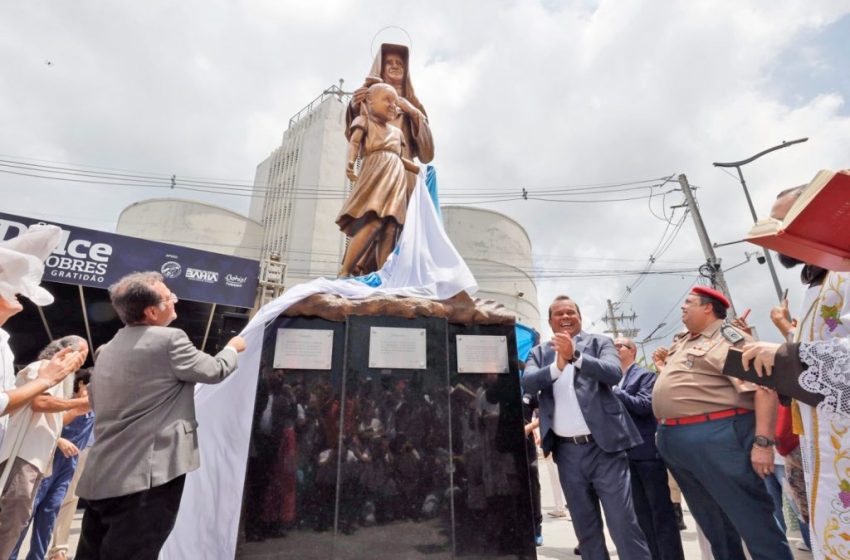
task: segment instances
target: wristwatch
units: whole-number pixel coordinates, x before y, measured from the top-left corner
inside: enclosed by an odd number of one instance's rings
[[[569,362],[569,363],[573,363],[577,361],[581,356],[581,352],[576,349],[575,348],[573,354]]]
[[[776,442],[773,440],[767,437],[759,435],[756,435],[754,439],[754,446],[765,448],[770,448],[774,446]]]

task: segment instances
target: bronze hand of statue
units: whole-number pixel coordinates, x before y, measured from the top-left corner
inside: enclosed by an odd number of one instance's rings
[[[358,176],[354,169],[354,161],[348,161],[346,168],[346,176],[352,183],[356,183]]]

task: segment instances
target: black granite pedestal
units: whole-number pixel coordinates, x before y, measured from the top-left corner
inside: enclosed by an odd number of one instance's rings
[[[352,560],[535,558],[534,533],[527,451],[521,411],[521,397],[515,352],[515,335],[513,326],[456,325],[440,318],[407,319],[390,316],[350,316],[344,323],[305,317],[281,317],[267,327],[256,400],[237,558],[249,559]],[[275,345],[278,329],[317,329],[334,331],[331,369],[273,369]],[[421,369],[372,368],[369,362],[372,327],[425,329],[427,361]],[[456,336],[460,335],[499,335],[509,347],[509,371],[497,374],[457,373]]]

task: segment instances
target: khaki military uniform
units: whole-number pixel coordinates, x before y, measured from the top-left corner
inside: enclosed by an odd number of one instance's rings
[[[722,371],[730,347],[741,348],[745,343],[753,341],[752,337],[728,325],[723,326],[723,321],[719,319],[695,336],[685,332],[677,337],[670,349],[666,364],[662,369],[653,391],[653,410],[656,417],[662,419],[687,417],[734,408],[754,409],[754,399],[755,385],[724,375]]]
[[[753,471],[750,455],[755,433],[754,405],[756,385],[723,375],[722,371],[730,347],[739,348],[753,339],[718,319],[697,335],[687,333],[677,336],[653,390],[653,414],[662,419],[692,418],[686,424],[660,425],[656,434],[659,452],[681,488],[694,516],[710,542],[716,558],[745,559],[741,537],[754,560],[793,560],[787,540],[773,517],[773,504],[763,480]],[[736,414],[710,418],[708,413],[739,409]],[[738,534],[730,539],[729,520]]]

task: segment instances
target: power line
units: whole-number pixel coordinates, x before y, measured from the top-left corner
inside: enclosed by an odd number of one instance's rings
[[[346,199],[347,194],[343,185],[283,185],[270,187],[220,179],[202,179],[146,172],[105,171],[101,169],[71,164],[55,165],[29,162],[7,157],[0,160],[0,172],[14,175],[51,180],[115,186],[132,186],[144,188],[166,188],[235,196],[254,197],[267,193],[298,199]],[[473,198],[491,202],[507,202],[520,199],[526,199],[529,192],[534,195],[533,199],[551,202],[573,201],[579,203],[604,202],[615,202],[652,197],[654,190],[666,184],[667,178],[543,188],[520,188],[498,189],[487,187],[485,193],[474,187],[457,189],[445,188],[440,192],[442,198]],[[601,198],[598,196],[640,190],[647,190],[647,194],[639,197]],[[570,200],[572,198],[590,194],[598,197],[593,199]]]

